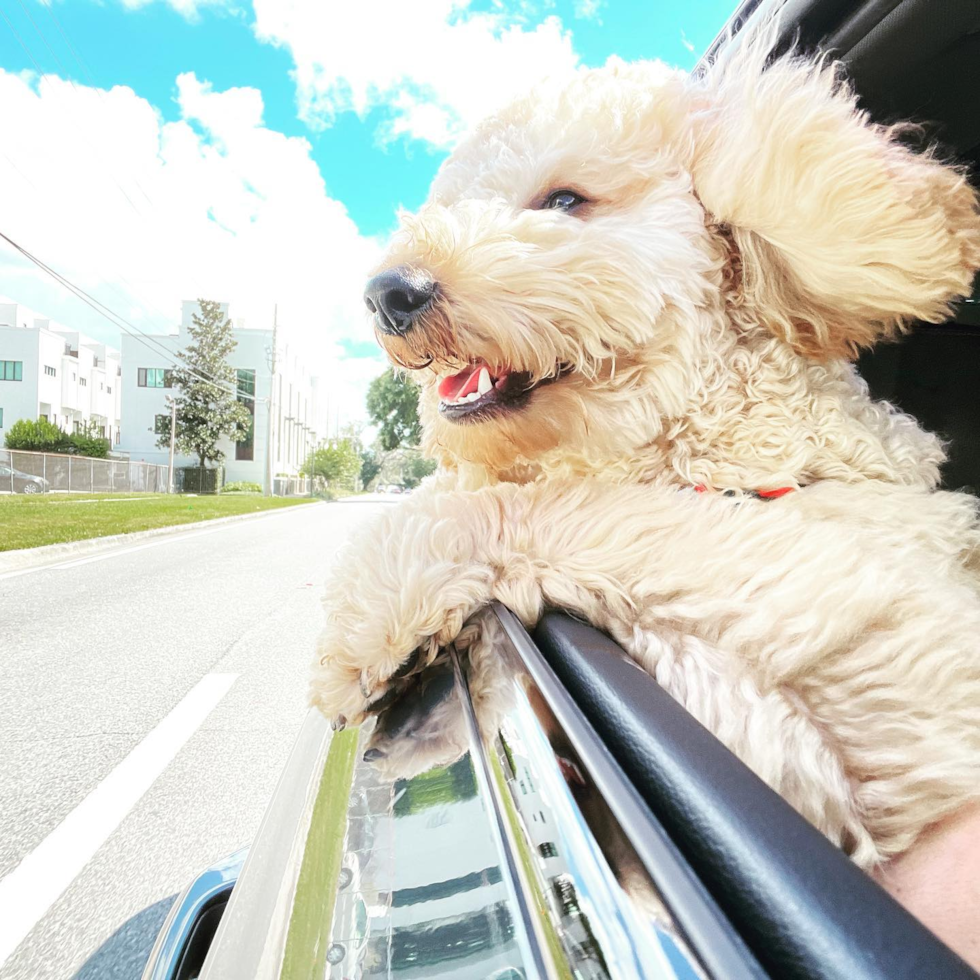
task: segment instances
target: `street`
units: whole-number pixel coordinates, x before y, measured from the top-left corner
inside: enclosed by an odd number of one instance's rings
[[[0,577],[0,909],[11,913],[0,917],[0,980],[138,980],[153,940],[175,896],[200,869],[247,843],[254,834],[305,712],[306,675],[322,617],[321,602],[326,565],[346,534],[387,504],[355,501],[290,508],[253,519],[162,537]]]

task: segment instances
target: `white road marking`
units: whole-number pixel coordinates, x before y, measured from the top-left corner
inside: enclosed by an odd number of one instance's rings
[[[58,899],[227,693],[239,675],[232,673],[206,674],[112,772],[31,852],[0,883],[0,968],[48,910]]]

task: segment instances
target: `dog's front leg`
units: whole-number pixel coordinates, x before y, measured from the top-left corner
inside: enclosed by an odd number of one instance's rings
[[[454,639],[466,618],[491,599],[494,571],[486,556],[485,540],[493,533],[490,507],[471,505],[478,494],[459,492],[437,494],[423,492],[383,514],[366,532],[358,535],[338,556],[325,599],[326,625],[318,644],[310,690],[311,702],[331,718],[354,724],[362,722],[368,708],[386,693],[389,681],[420,661],[428,661],[438,649]]]
[[[506,604],[530,627],[538,618],[544,601],[589,615],[600,593],[606,606],[627,601],[620,584],[603,569],[603,563],[575,527],[583,525],[582,499],[543,490],[540,486],[497,485],[472,492],[423,493],[393,508],[341,553],[325,599],[327,623],[319,642],[311,686],[311,702],[332,718],[357,724],[389,688],[389,681],[433,657],[438,649],[452,641],[470,616],[495,598]]]

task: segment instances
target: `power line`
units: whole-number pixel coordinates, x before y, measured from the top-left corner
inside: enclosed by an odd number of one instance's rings
[[[147,216],[135,203],[97,149],[89,140],[74,118],[71,118],[71,124],[97,164],[103,175],[113,183],[139,218],[147,222]],[[65,66],[55,52],[22,0],[16,0],[53,59],[61,70],[76,96],[82,96]],[[40,79],[45,78],[45,73],[30,48],[1,9],[0,14],[35,68]],[[153,210],[159,215],[160,210],[144,188],[135,174],[130,174],[130,178]],[[200,296],[204,291],[191,270],[185,267],[184,271],[194,283]],[[58,28],[76,59],[82,64],[57,20]],[[92,86],[103,105],[108,105],[104,98],[104,94],[93,81]],[[67,115],[59,103],[58,110],[63,115]],[[91,81],[91,76],[83,65],[84,70]]]
[[[0,235],[31,261],[101,315],[145,346],[152,342],[172,365],[188,371],[194,376],[223,390],[232,391],[229,387],[218,382],[204,372],[190,370],[184,365],[178,365],[169,349],[144,332],[42,262],[7,236]],[[72,55],[100,99],[106,105],[104,95],[67,35],[50,4],[45,4],[58,31]],[[22,0],[16,1],[77,96],[82,96],[68,71]],[[91,145],[88,144],[105,175],[109,177],[137,215],[146,221],[146,215],[140,210]],[[41,79],[45,74],[29,47],[0,7],[0,14],[35,68]],[[154,211],[160,211],[134,174],[130,178]],[[29,185],[37,189],[33,183],[16,165],[5,151],[4,156],[13,168]],[[246,400],[260,402],[269,401],[242,394],[235,389],[234,393]],[[246,183],[244,176],[226,158],[226,162],[241,180]],[[203,295],[205,291],[192,272],[191,277],[197,287],[199,295]],[[132,296],[147,315],[147,310],[134,291]],[[110,285],[120,298],[124,298],[117,287]],[[133,289],[126,279],[118,277]],[[85,136],[80,134],[87,144]]]
[[[202,381],[215,387],[257,404],[266,403],[267,399],[245,394],[238,389],[222,383],[186,365],[179,364],[171,351],[135,326],[52,268],[0,230],[0,237],[7,242],[22,255],[119,329],[140,343],[157,356],[163,355],[174,367],[183,370]],[[150,343],[155,343],[160,350],[154,350]]]

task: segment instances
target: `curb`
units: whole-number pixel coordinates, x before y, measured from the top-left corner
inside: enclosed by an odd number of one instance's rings
[[[0,574],[56,562],[64,558],[80,556],[84,554],[152,538],[198,531],[203,528],[241,522],[288,513],[301,508],[291,507],[269,509],[255,513],[234,515],[139,531],[84,539],[78,541],[57,543],[30,548],[0,552]],[[318,501],[313,504],[304,504],[303,507],[323,505],[324,501]]]

